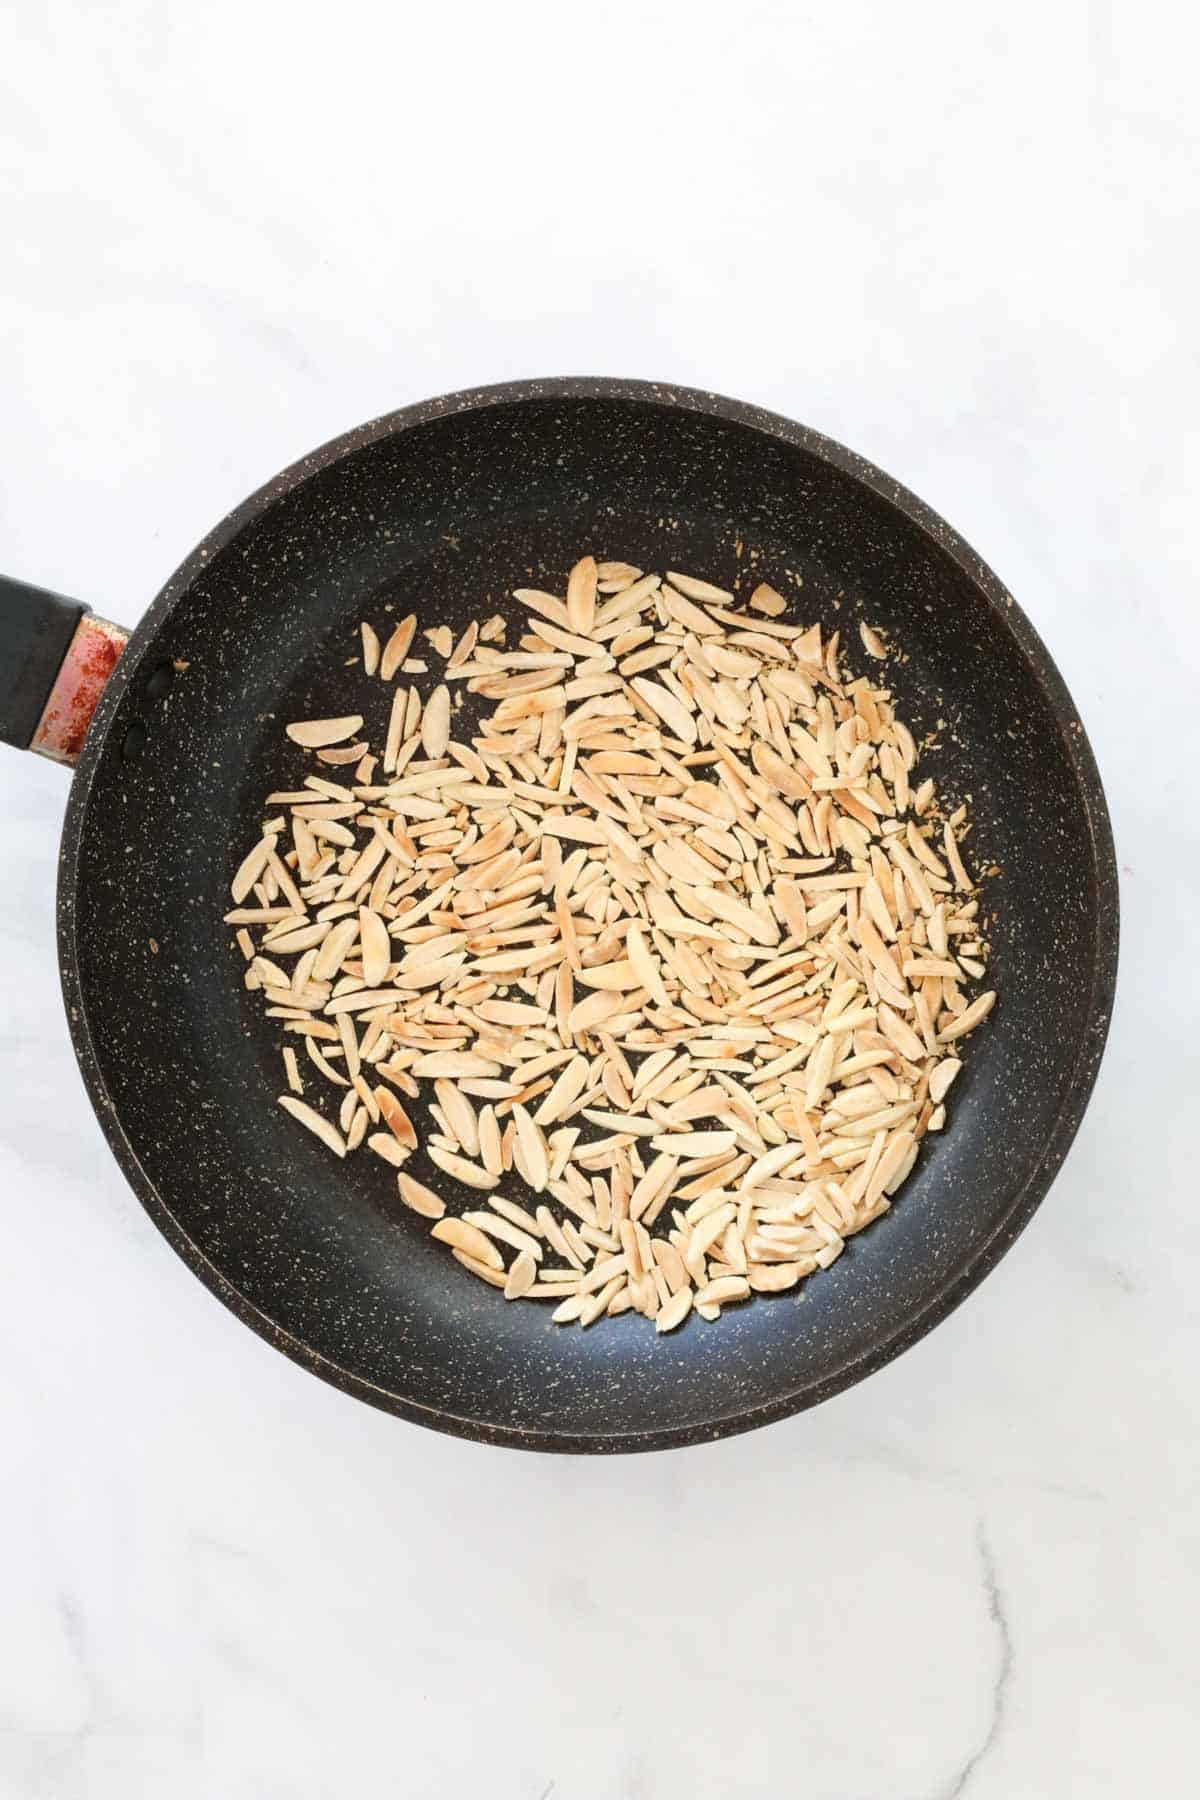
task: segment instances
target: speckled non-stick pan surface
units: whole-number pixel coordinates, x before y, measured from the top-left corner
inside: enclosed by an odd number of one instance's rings
[[[306,1366],[354,1394],[420,1423],[505,1445],[596,1452],[685,1444],[748,1428],[811,1405],[879,1366],[940,1320],[996,1262],[1040,1202],[1077,1129],[1103,1048],[1116,974],[1117,892],[1110,829],[1092,754],[1068,693],[1031,626],[993,575],[952,531],[892,480],[826,439],[782,419],[702,393],[627,383],[569,380],[481,390],[407,409],[354,432],[292,468],[229,517],[178,571],[137,630],[102,700],[73,783],[62,862],[59,921],[65,990],[77,1052],[106,1133],[144,1205],[180,1254],[236,1314]],[[568,564],[585,548],[650,567],[679,566],[745,591],[752,575],[791,593],[803,577],[803,616],[842,626],[853,647],[860,610],[903,646],[902,711],[945,745],[938,785],[972,796],[974,862],[999,866],[986,891],[998,1009],[970,1044],[947,1132],[927,1145],[895,1208],[796,1296],[763,1299],[664,1339],[630,1316],[581,1332],[553,1327],[546,1307],[508,1304],[457,1266],[395,1198],[392,1176],[371,1156],[336,1162],[273,1104],[281,1085],[278,1040],[243,985],[221,912],[268,784],[293,785],[297,767],[281,731],[288,718],[362,710],[366,684],[351,666],[359,618],[384,622],[386,606],[454,627],[503,608],[517,583],[561,589]],[[388,697],[378,686],[369,724],[382,739]],[[447,1179],[418,1156],[413,1172],[444,1192]]]

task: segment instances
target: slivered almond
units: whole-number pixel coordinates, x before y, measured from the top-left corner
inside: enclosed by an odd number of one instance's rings
[[[384,1121],[400,1145],[407,1150],[416,1149],[418,1141],[415,1130],[403,1107],[391,1090],[381,1084],[374,1089],[374,1097]]]
[[[693,1289],[688,1286],[679,1289],[660,1307],[655,1322],[657,1333],[662,1334],[672,1331],[682,1324],[691,1309],[693,1301]]]
[[[695,744],[697,737],[697,729],[694,716],[685,705],[663,686],[646,678],[634,676],[630,684],[633,689],[675,737],[689,746]]]
[[[344,1158],[346,1154],[346,1145],[341,1133],[309,1105],[291,1094],[278,1095],[278,1104],[294,1117],[338,1156]]]
[[[445,1173],[475,1189],[488,1190],[498,1185],[500,1177],[466,1159],[430,1145],[427,1150],[430,1157]]]
[[[537,1277],[537,1264],[533,1256],[527,1251],[521,1251],[514,1260],[509,1270],[504,1289],[505,1300],[514,1300],[525,1296],[533,1286]]]
[[[460,1250],[485,1266],[498,1270],[504,1268],[500,1252],[486,1235],[476,1227],[456,1217],[444,1217],[434,1224],[430,1235],[455,1249]]]
[[[363,715],[351,715],[342,717],[294,722],[286,726],[286,734],[295,743],[306,748],[321,748],[340,743],[354,736],[360,729],[363,723]]]
[[[961,1070],[962,1063],[952,1056],[939,1062],[930,1075],[929,1082],[929,1096],[936,1106],[943,1101],[950,1087]]]
[[[415,1077],[434,1077],[459,1078],[470,1076],[499,1076],[500,1064],[478,1054],[464,1051],[437,1051],[418,1057],[411,1067]]]
[[[623,995],[601,990],[575,1005],[570,1013],[569,1028],[573,1034],[581,1034],[594,1029],[619,1014],[625,1002]]]
[[[459,1248],[452,1248],[451,1253],[454,1259],[486,1284],[502,1290],[506,1285],[507,1278],[502,1269],[498,1270],[489,1264],[480,1261]]]
[[[383,920],[371,908],[361,907],[358,916],[363,978],[369,988],[378,988],[386,978],[391,960],[391,941]]]
[[[435,1092],[444,1117],[464,1152],[472,1158],[479,1153],[478,1123],[475,1112],[468,1097],[450,1081],[444,1078],[435,1080]]]
[[[397,1176],[398,1189],[401,1200],[411,1210],[424,1217],[436,1220],[442,1218],[445,1212],[444,1202],[426,1186],[401,1170]]]
[[[398,1168],[403,1164],[409,1155],[409,1151],[402,1147],[395,1137],[388,1133],[379,1132],[369,1135],[366,1140],[368,1147],[383,1159]]]
[[[265,834],[246,856],[236,872],[231,883],[231,895],[237,907],[241,906],[265,871],[274,847],[274,836]]]
[[[568,627],[572,632],[586,634],[591,632],[594,620],[597,585],[597,566],[594,558],[588,555],[578,561],[570,572],[567,585],[566,610]]]
[[[489,1173],[498,1176],[503,1172],[503,1162],[501,1136],[493,1107],[489,1105],[482,1109],[478,1122],[479,1155],[485,1169]]]
[[[445,755],[449,740],[450,718],[450,702],[449,689],[443,685],[436,688],[425,705],[421,721],[421,742],[427,756],[435,761]]]
[[[545,1191],[549,1180],[549,1164],[546,1143],[540,1128],[523,1105],[514,1104],[512,1112],[524,1161],[526,1177],[530,1186],[539,1192]]]
[[[704,1132],[655,1135],[651,1140],[652,1146],[656,1151],[684,1160],[696,1160],[717,1156],[734,1149],[737,1135],[732,1131],[714,1130]]]
[[[473,1210],[462,1215],[463,1221],[482,1231],[487,1235],[520,1251],[528,1251],[537,1261],[543,1256],[543,1247],[537,1239],[514,1225],[508,1220],[489,1211]]]
[[[795,1286],[806,1271],[800,1261],[784,1261],[776,1263],[749,1263],[746,1278],[754,1292],[771,1293],[786,1291]]]
[[[640,985],[645,987],[659,1006],[668,1007],[670,1003],[668,993],[657,960],[647,945],[640,926],[632,925],[626,935],[626,949],[631,970],[636,976]]]
[[[617,960],[590,968],[580,969],[575,976],[580,984],[594,989],[624,993],[637,989],[642,983],[630,960]]]
[[[887,1004],[881,1003],[877,1010],[880,1031],[910,1061],[919,1062],[924,1058],[925,1050],[921,1041],[903,1019]]]
[[[697,1291],[695,1299],[697,1306],[705,1304],[716,1306],[732,1303],[749,1298],[752,1290],[748,1280],[738,1275],[721,1277]]]
[[[956,887],[961,892],[969,891],[973,885],[969,875],[963,863],[954,832],[948,822],[943,829],[943,844]]]
[[[589,1060],[580,1055],[575,1057],[562,1069],[534,1115],[535,1122],[542,1126],[551,1124],[563,1117],[587,1087],[591,1071]]]
[[[938,1032],[939,1042],[949,1042],[965,1035],[974,1029],[991,1011],[996,999],[995,991],[989,991],[980,996],[972,1003],[949,1024]]]
[[[762,916],[749,906],[737,900],[722,890],[712,886],[703,886],[696,889],[698,897],[717,915],[748,934],[758,944],[773,945],[779,942],[779,929],[773,919]]]
[[[777,617],[787,609],[787,603],[784,597],[766,583],[760,583],[751,594],[748,603],[751,609],[772,617]]]
[[[732,593],[701,579],[675,572],[668,571],[667,580],[681,593],[693,601],[705,601],[724,606],[732,606],[734,597]]]
[[[391,681],[408,656],[416,628],[416,616],[409,614],[395,626],[383,650],[379,666],[379,672],[382,680]]]

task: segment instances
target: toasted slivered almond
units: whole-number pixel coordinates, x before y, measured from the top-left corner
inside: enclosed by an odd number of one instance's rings
[[[436,1051],[417,1058],[412,1067],[413,1074],[418,1077],[434,1077],[461,1078],[469,1076],[496,1076],[500,1074],[500,1065],[486,1057],[467,1051]]]
[[[580,1328],[586,1328],[606,1312],[617,1296],[625,1287],[625,1275],[616,1276],[599,1292],[585,1301],[579,1316]]]
[[[502,1290],[505,1286],[507,1278],[502,1269],[498,1270],[486,1263],[480,1261],[459,1248],[452,1248],[451,1253],[455,1260],[488,1285]]]
[[[497,1186],[500,1177],[466,1159],[431,1145],[427,1147],[430,1158],[445,1172],[468,1186],[482,1190],[487,1190]]]
[[[286,726],[286,734],[295,743],[303,747],[316,749],[340,743],[354,736],[364,723],[361,714],[342,717],[294,722]]]
[[[940,1061],[929,1076],[929,1097],[936,1105],[942,1102],[962,1067],[961,1062],[952,1056]]]
[[[740,1192],[745,1195],[771,1177],[783,1173],[791,1165],[802,1159],[805,1154],[803,1144],[793,1141],[789,1141],[765,1152],[755,1160],[740,1178]]]
[[[441,1218],[445,1212],[444,1202],[426,1186],[401,1170],[397,1176],[399,1195],[404,1204],[413,1211],[424,1217],[436,1220]]]
[[[674,1330],[682,1323],[692,1308],[693,1298],[693,1289],[688,1286],[679,1289],[660,1307],[655,1320],[657,1334],[662,1334]]]
[[[697,1305],[722,1305],[746,1299],[750,1296],[752,1290],[749,1280],[737,1275],[723,1277],[711,1282],[697,1292],[695,1299]]]
[[[383,1159],[396,1167],[400,1167],[407,1159],[409,1153],[390,1132],[377,1132],[369,1135],[366,1140],[368,1147]]]
[[[473,620],[467,627],[453,648],[447,662],[447,670],[454,670],[462,667],[468,660],[474,650],[479,634],[479,627]]]
[[[278,1095],[278,1104],[282,1107],[339,1156],[344,1158],[346,1154],[346,1145],[341,1133],[309,1105],[291,1094]]]
[[[386,979],[391,960],[391,941],[383,920],[368,907],[360,907],[358,915],[363,977],[369,988],[379,988]]]
[[[487,1236],[475,1227],[458,1218],[446,1216],[433,1225],[431,1235],[455,1249],[460,1250],[485,1266],[498,1270],[503,1269],[503,1261],[499,1251]]]
[[[274,836],[269,834],[263,836],[247,855],[236,872],[231,883],[231,895],[237,907],[241,906],[265,871],[274,847]]]
[[[474,1210],[463,1214],[463,1220],[498,1241],[516,1249],[520,1252],[526,1251],[538,1262],[543,1254],[543,1247],[537,1239],[491,1211]]]
[[[945,1043],[965,1035],[974,1029],[991,1011],[996,999],[995,991],[989,991],[980,996],[961,1013],[947,1026],[940,1030],[937,1035],[940,1042]]]
[[[582,1108],[582,1113],[589,1121],[611,1132],[628,1133],[635,1136],[652,1137],[659,1133],[661,1122],[652,1118],[601,1109]]]
[[[787,603],[784,597],[766,583],[760,583],[751,594],[748,603],[751,609],[771,617],[776,617],[786,611]]]
[[[695,717],[681,701],[661,684],[636,675],[629,684],[652,711],[680,741],[690,746],[696,742],[697,732]]]
[[[717,915],[746,933],[757,943],[772,945],[779,941],[779,929],[773,918],[761,916],[748,905],[738,901],[724,891],[713,886],[703,886],[696,889],[697,896]]]
[[[486,1171],[496,1176],[502,1174],[503,1166],[501,1136],[493,1108],[489,1105],[482,1109],[478,1121],[479,1156]]]
[[[549,1161],[545,1139],[539,1126],[522,1105],[514,1104],[512,1114],[516,1127],[518,1140],[524,1160],[525,1174],[529,1185],[537,1192],[544,1192],[549,1180]]]
[[[798,1261],[783,1261],[776,1263],[748,1263],[746,1279],[754,1292],[775,1293],[789,1290],[797,1284],[803,1272],[803,1265]]]
[[[668,1007],[670,1002],[658,962],[647,945],[640,926],[632,925],[626,935],[626,948],[630,966],[640,985],[644,986],[658,1005]]]
[[[512,1300],[523,1297],[533,1286],[537,1277],[537,1264],[533,1256],[527,1251],[522,1251],[514,1260],[509,1270],[504,1289],[505,1299]]]
[[[392,1091],[381,1084],[374,1089],[374,1097],[384,1121],[400,1145],[407,1150],[416,1149],[418,1141],[415,1130],[404,1109]]]
[[[597,584],[597,566],[594,557],[585,556],[572,568],[568,580],[566,600],[566,611],[568,627],[573,632],[581,634],[591,633],[594,619]]]
[[[736,1143],[736,1135],[733,1131],[716,1130],[694,1133],[660,1134],[651,1139],[652,1147],[658,1152],[684,1160],[695,1160],[718,1156],[732,1150]]]
[[[581,557],[564,580],[566,599],[530,588],[510,648],[501,617],[462,631],[426,622],[422,636],[444,661],[447,684],[393,689],[382,743],[355,718],[303,720],[286,729],[319,759],[299,787],[271,792],[232,888],[239,970],[281,1034],[290,1105],[304,1108],[295,1039],[340,1100],[337,1129],[311,1107],[295,1116],[343,1156],[362,1142],[395,1167],[401,1203],[442,1225],[483,1233],[448,1245],[469,1272],[512,1298],[551,1298],[556,1321],[590,1325],[628,1311],[669,1332],[690,1309],[710,1321],[750,1294],[785,1293],[840,1256],[846,1238],[885,1212],[914,1164],[923,1132],[944,1128],[947,1093],[962,1064],[952,1048],[986,1018],[996,996],[971,989],[986,976],[989,949],[960,846],[968,809],[944,813],[890,689],[841,673],[838,632],[784,621],[785,597],[761,582],[745,604],[705,581]],[[360,625],[362,673],[425,675],[412,614],[381,644],[370,622]],[[441,1199],[403,1171],[427,1118],[423,1145],[437,1169],[489,1200],[451,1222]],[[873,660],[891,648],[870,625],[853,640]],[[536,1194],[528,1209],[495,1190],[512,1182]]]
[[[737,1209],[731,1202],[722,1202],[694,1225],[687,1243],[684,1258],[689,1274],[699,1282],[706,1258],[712,1247],[734,1221]]]
[[[902,1055],[912,1061],[919,1062],[924,1058],[925,1050],[921,1040],[911,1028],[890,1006],[881,1003],[877,1010],[879,1026],[884,1036],[898,1048]]]
[[[583,985],[594,989],[621,992],[629,992],[643,985],[629,960],[618,960],[591,968],[582,969],[577,972],[576,979]]]
[[[625,1002],[623,995],[601,990],[593,994],[572,1009],[569,1022],[571,1033],[581,1034],[594,1029],[619,1014]]]
[[[961,892],[969,891],[973,885],[961,857],[954,831],[948,822],[943,828],[943,844],[956,887]]]
[[[462,1149],[470,1157],[475,1157],[479,1151],[479,1134],[477,1117],[468,1097],[450,1081],[444,1078],[435,1080],[435,1092],[444,1117]]]
[[[805,1077],[805,1101],[807,1108],[811,1111],[816,1109],[827,1086],[832,1072],[836,1043],[834,1036],[828,1033],[820,1039],[808,1061]]]
[[[561,1071],[534,1114],[535,1121],[542,1126],[551,1124],[563,1117],[586,1088],[591,1070],[588,1060],[582,1056],[576,1056]]]
[[[724,606],[732,606],[734,598],[733,594],[701,579],[679,573],[668,571],[667,580],[681,593],[693,601],[705,601]]]
[[[436,688],[425,705],[421,721],[421,742],[427,756],[435,760],[444,756],[449,740],[450,718],[450,702],[449,689],[443,685]]]
[[[538,1240],[545,1235],[537,1218],[515,1203],[493,1193],[489,1199],[488,1206],[511,1223],[518,1226],[532,1238]],[[541,1256],[540,1248],[534,1254]]]
[[[408,615],[395,626],[382,653],[379,668],[381,679],[391,681],[408,656],[415,632],[417,623],[415,615]]]

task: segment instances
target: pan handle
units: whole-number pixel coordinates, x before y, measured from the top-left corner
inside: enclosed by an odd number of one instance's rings
[[[76,762],[99,697],[129,637],[127,631],[97,617],[82,603],[0,575],[0,741],[31,750],[70,766]]]

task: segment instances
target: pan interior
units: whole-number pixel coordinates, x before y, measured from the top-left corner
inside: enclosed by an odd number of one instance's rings
[[[444,1426],[520,1442],[600,1447],[698,1437],[821,1397],[882,1349],[909,1338],[946,1286],[1019,1224],[1091,1025],[1097,941],[1096,857],[1073,746],[1019,637],[960,556],[848,468],[746,422],[645,399],[555,395],[463,411],[363,440],[256,508],[183,590],[152,640],[135,647],[86,796],[75,894],[75,938],[90,1047],[153,1212],[183,1252],[255,1323],[270,1322],[310,1364],[385,1405]],[[231,872],[255,835],[263,794],[297,784],[309,765],[281,731],[288,719],[360,711],[381,745],[390,692],[356,667],[357,624],[417,613],[420,627],[520,612],[508,594],[518,584],[562,590],[567,566],[585,549],[650,568],[681,567],[745,592],[761,578],[795,599],[794,616],[840,629],[859,668],[858,619],[888,631],[907,657],[894,679],[901,715],[939,745],[921,761],[946,793],[971,797],[974,861],[998,867],[985,892],[999,1008],[971,1043],[945,1135],[927,1144],[893,1211],[796,1296],[760,1301],[664,1339],[635,1317],[561,1331],[538,1304],[508,1304],[453,1263],[397,1201],[392,1173],[367,1151],[340,1164],[273,1104],[284,1085],[277,1033],[241,984],[242,964],[222,920]],[[411,1170],[442,1192],[452,1185],[419,1155]],[[165,699],[153,678],[166,662],[180,665]],[[141,755],[124,753],[135,720],[146,728]]]

